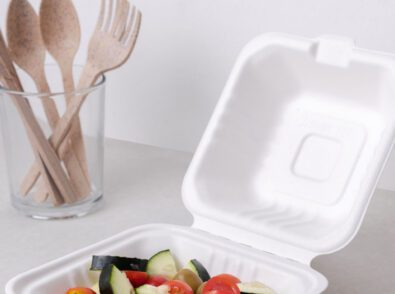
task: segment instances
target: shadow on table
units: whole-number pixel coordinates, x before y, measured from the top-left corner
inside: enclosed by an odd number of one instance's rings
[[[323,293],[330,294],[368,294],[372,293],[389,294],[395,293],[395,212],[395,193],[390,191],[378,190],[373,198],[361,228],[354,240],[345,248],[333,254],[317,257],[311,265],[329,279],[329,288]]]

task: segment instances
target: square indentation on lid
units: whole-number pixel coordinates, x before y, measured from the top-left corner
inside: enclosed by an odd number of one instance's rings
[[[366,134],[364,126],[357,122],[351,121],[315,110],[306,109],[302,107],[314,105],[309,99],[307,103],[300,101],[288,109],[281,124],[276,130],[275,137],[271,140],[270,153],[264,153],[260,170],[255,179],[255,188],[261,200],[267,202],[269,198],[274,201],[281,199],[285,201],[293,201],[298,198],[321,205],[334,205],[342,199],[350,181],[350,177],[355,169],[355,163],[364,145]]]
[[[341,146],[340,142],[335,139],[313,134],[309,134],[301,142],[298,152],[296,154],[292,168],[294,175],[318,181],[324,181],[328,179],[334,170],[339,159],[340,158]]]

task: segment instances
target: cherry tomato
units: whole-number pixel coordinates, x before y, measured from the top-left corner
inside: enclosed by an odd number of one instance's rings
[[[227,274],[223,274],[216,276],[207,281],[207,282],[203,288],[203,294],[240,294],[240,291],[237,285],[240,281],[237,277]]]
[[[167,278],[164,277],[159,275],[152,275],[154,276],[149,276],[148,281],[147,279],[146,284],[152,285],[157,287],[163,284],[168,281]]]
[[[235,294],[235,293],[232,287],[228,285],[224,284],[217,284],[211,287],[207,286],[205,286],[203,289],[203,290],[202,294]]]
[[[172,280],[163,284],[164,286],[168,286],[169,288],[168,293],[171,294],[192,294],[194,293],[191,287],[186,283],[182,281],[176,280]]]
[[[89,288],[85,288],[79,287],[81,288],[72,288],[67,291],[66,294],[96,294],[95,291],[94,291]]]
[[[148,275],[146,272],[136,271],[124,271],[130,282],[133,286],[135,288],[136,288],[142,285],[146,284],[146,283],[148,280]]]

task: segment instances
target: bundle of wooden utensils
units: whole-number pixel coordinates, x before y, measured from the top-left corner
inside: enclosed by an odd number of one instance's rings
[[[33,200],[40,201],[50,200],[54,205],[69,204],[79,201],[90,195],[92,189],[85,147],[79,117],[80,110],[86,98],[86,94],[74,94],[76,89],[87,89],[95,84],[96,80],[103,74],[124,64],[131,55],[138,36],[141,22],[141,12],[126,0],[102,0],[100,12],[95,29],[91,37],[87,54],[87,60],[76,88],[74,83],[73,70],[74,59],[80,45],[80,26],[76,10],[71,0],[42,0],[38,15],[27,0],[11,0],[7,17],[7,45],[0,30],[0,82],[3,88],[23,93],[23,87],[16,71],[14,63],[31,77],[40,93],[51,93],[44,70],[46,52],[48,51],[57,62],[62,76],[67,108],[62,116],[60,116],[55,102],[49,97],[40,99],[48,123],[53,133],[48,139],[40,126],[28,100],[21,95],[13,94],[11,98],[21,118],[36,159],[21,184],[21,194],[25,196],[29,194],[35,185]]]

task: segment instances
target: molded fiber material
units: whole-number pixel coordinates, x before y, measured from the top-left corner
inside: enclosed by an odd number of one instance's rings
[[[315,256],[336,251],[348,244],[359,228],[381,172],[392,149],[395,122],[395,56],[356,48],[349,38],[326,36],[315,39],[272,33],[260,36],[249,43],[240,54],[190,166],[183,184],[183,201],[195,218],[195,227],[270,252],[308,264]]]
[[[44,294],[63,293],[68,287],[89,286],[98,280],[88,271],[92,255],[136,256],[146,258],[163,249],[171,249],[180,266],[196,257],[214,275],[224,272],[234,274],[244,281],[262,281],[280,294],[316,294],[326,290],[327,280],[308,265],[315,256],[335,251],[345,246],[357,232],[381,172],[392,148],[395,122],[395,91],[394,56],[356,48],[349,39],[327,36],[314,40],[279,34],[266,34],[251,41],[240,55],[186,175],[183,185],[183,201],[194,217],[194,228],[187,228],[164,224],[140,226],[22,274],[11,280],[6,287],[6,294]]]
[[[308,266],[267,253],[262,252],[198,230],[178,226],[159,224],[136,227],[93,245],[24,273],[11,280],[6,286],[6,294],[19,294],[23,293],[36,294],[43,294],[64,293],[69,287],[84,286],[89,287],[97,282],[97,273],[88,271],[92,255],[138,256],[144,258],[148,258],[157,252],[166,248],[171,249],[180,266],[184,266],[189,260],[195,258],[202,262],[211,274],[214,275],[226,272],[231,273],[246,281],[258,280],[263,282],[282,294],[313,294],[322,292],[327,287],[327,281],[323,276]]]

